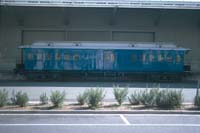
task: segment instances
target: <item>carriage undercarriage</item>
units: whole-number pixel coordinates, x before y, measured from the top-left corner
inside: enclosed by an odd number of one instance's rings
[[[187,73],[156,73],[151,72],[146,73],[140,72],[117,72],[99,71],[100,72],[95,71],[91,72],[92,71],[24,71],[22,74],[28,79],[26,80],[43,81],[99,81],[97,82],[106,81],[139,81],[158,82],[173,82],[182,81],[185,79],[183,78],[187,76]]]

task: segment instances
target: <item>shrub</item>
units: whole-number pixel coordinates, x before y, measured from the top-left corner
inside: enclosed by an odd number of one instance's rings
[[[133,105],[139,105],[141,101],[141,91],[137,92],[138,91],[133,91],[135,92],[131,94],[128,98],[130,104]]]
[[[62,93],[56,90],[56,91],[51,92],[51,94],[50,99],[53,104],[54,107],[62,107],[63,103],[64,103],[65,97],[66,95],[64,91]]]
[[[199,89],[197,89],[196,95],[194,99],[194,105],[198,107],[199,109],[200,107],[200,100]]]
[[[156,103],[159,108],[164,108],[171,109],[181,107],[183,99],[182,92],[183,91],[169,90],[161,90],[157,95]]]
[[[16,101],[16,96],[14,95],[16,95],[14,91],[14,89],[12,92],[11,103],[15,105],[17,104]]]
[[[105,94],[103,90],[101,89],[90,89],[89,91],[88,89],[88,94],[87,103],[89,107],[94,109],[98,107],[99,107],[100,102],[102,101],[105,96]]]
[[[24,93],[21,91],[20,91],[15,94],[13,90],[13,97],[11,99],[12,103],[16,105],[19,105],[21,107],[25,107],[27,104],[29,100],[27,93],[24,92]]]
[[[117,87],[118,88],[114,88],[113,90],[114,96],[119,105],[120,105],[125,101],[128,94],[128,88],[121,89]]]
[[[80,105],[84,105],[87,99],[88,95],[88,91],[84,91],[83,94],[79,94],[76,99],[77,99],[77,100]]]
[[[48,95],[47,97],[46,93],[42,93],[40,96],[40,103],[43,104],[48,104]]]
[[[140,100],[142,104],[148,107],[151,107],[156,106],[156,101],[157,95],[159,91],[159,89],[153,89],[147,90],[147,89],[143,91],[141,95],[141,99]]]
[[[7,89],[2,89],[4,90],[0,90],[0,107],[1,107],[5,106],[8,102],[9,98],[8,100],[8,91],[5,90]]]

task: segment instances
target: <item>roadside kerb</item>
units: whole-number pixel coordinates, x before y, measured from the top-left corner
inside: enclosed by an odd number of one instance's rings
[[[122,110],[118,111],[112,110],[114,111],[108,110],[83,110],[85,111],[81,110],[70,111],[62,110],[41,110],[37,111],[29,110],[0,110],[0,114],[194,114],[199,115],[200,113],[200,111],[188,111],[172,110],[146,110],[132,111]]]

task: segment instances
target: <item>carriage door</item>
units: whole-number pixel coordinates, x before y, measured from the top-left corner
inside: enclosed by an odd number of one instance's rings
[[[115,69],[114,65],[115,67],[115,57],[114,52],[110,50],[106,50],[105,52],[104,50],[104,59],[103,60],[104,64],[103,62],[104,66],[104,70],[114,70]]]
[[[38,50],[37,53],[37,59],[36,57],[37,61],[36,59],[36,64],[34,68],[36,70],[43,70],[44,66],[43,61],[43,51],[42,50]]]

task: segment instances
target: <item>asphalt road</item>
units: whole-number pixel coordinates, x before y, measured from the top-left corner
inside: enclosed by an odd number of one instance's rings
[[[56,90],[65,91],[67,95],[66,101],[71,102],[76,102],[76,98],[78,94],[82,93],[84,90],[97,87],[103,88],[106,93],[106,96],[104,100],[105,101],[113,102],[114,101],[113,90],[113,85],[117,85],[122,88],[127,87],[128,85],[129,90],[129,94],[133,93],[136,90],[140,90],[148,88],[152,88],[173,89],[182,90],[184,97],[184,102],[188,103],[192,103],[194,99],[194,97],[196,93],[197,84],[195,81],[191,81],[176,83],[157,83],[137,82],[41,82],[21,81],[0,81],[0,89],[4,89],[4,88],[8,90],[10,96],[12,95],[12,91],[22,91],[27,92],[31,101],[39,101],[39,97],[44,91],[48,96],[52,93],[51,92]]]
[[[200,115],[190,115],[166,114],[168,115],[160,114],[75,114],[32,114],[0,114],[0,132],[3,133],[45,133],[103,133],[122,133],[120,132],[129,133],[162,133],[200,133]]]

